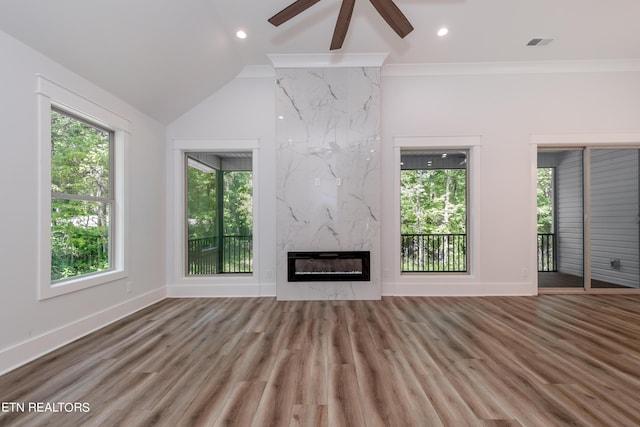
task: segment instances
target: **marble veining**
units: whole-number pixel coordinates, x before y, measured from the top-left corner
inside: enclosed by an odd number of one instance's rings
[[[279,299],[380,299],[380,223],[380,161],[379,156],[380,134],[380,69],[376,67],[345,68],[276,69],[277,135],[277,295]],[[358,282],[288,283],[287,278],[287,251],[366,250],[371,251],[371,282]]]

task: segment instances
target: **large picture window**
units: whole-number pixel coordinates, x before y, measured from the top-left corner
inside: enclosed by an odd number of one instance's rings
[[[468,194],[467,151],[459,150],[406,150],[401,152],[400,218],[401,236],[401,272],[467,272],[468,257],[467,252]]]
[[[187,241],[186,272],[188,276],[202,276],[229,273],[253,273],[253,203],[252,199],[253,187],[252,156],[251,152],[240,152],[204,153],[186,153],[186,181],[187,185],[186,198],[186,232]]]
[[[39,298],[44,299],[123,279],[127,276],[127,182],[127,145],[130,122],[114,110],[98,104],[42,76],[38,76],[39,148],[39,189],[41,209],[39,227]]]
[[[88,122],[61,110],[53,109],[51,113],[51,281],[53,282],[112,269],[112,214],[114,201],[113,196],[112,164],[113,152],[113,131]]]

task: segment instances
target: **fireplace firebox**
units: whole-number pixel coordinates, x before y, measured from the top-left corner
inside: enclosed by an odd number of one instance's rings
[[[370,251],[328,251],[326,252],[288,252],[288,282],[294,282],[323,281],[370,281]]]

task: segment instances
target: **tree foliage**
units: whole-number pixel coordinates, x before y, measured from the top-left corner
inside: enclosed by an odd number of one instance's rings
[[[554,168],[537,168],[537,233],[553,233],[553,178]]]
[[[110,133],[78,119],[54,110],[51,114],[51,190],[52,194],[51,211],[51,281],[57,280],[109,269],[110,167]]]
[[[224,179],[224,235],[237,235],[244,236],[252,234],[252,173],[245,171],[234,171],[230,172],[225,172]]]
[[[204,172],[193,167],[188,167],[188,238],[193,239],[218,236],[218,214],[220,210],[218,204],[218,180],[217,173]],[[222,175],[222,221],[223,227],[222,234],[226,236],[237,235],[247,236],[252,234],[252,171],[219,171]]]
[[[222,171],[213,169],[205,171],[195,167],[188,167],[187,177],[188,259],[188,274],[194,275],[203,274],[215,274],[225,272],[239,272],[243,273],[252,272],[252,171]]]
[[[401,170],[401,224],[402,244],[401,271],[466,271],[467,177],[466,168],[427,168]]]
[[[420,169],[416,170],[403,170],[401,174],[401,234],[466,234],[466,199],[467,195],[466,184],[466,169]]]
[[[217,236],[217,178],[215,173],[207,173],[193,167],[188,167],[187,176],[187,183],[188,189],[187,193],[188,239],[196,239]]]

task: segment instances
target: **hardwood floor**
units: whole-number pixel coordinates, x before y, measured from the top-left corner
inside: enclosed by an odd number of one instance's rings
[[[433,298],[389,297],[381,301],[317,302],[276,302],[273,298],[219,299],[167,299],[0,377],[0,426],[228,426],[545,426],[640,426],[640,295],[547,295],[538,297]],[[59,402],[82,405],[77,409]]]

